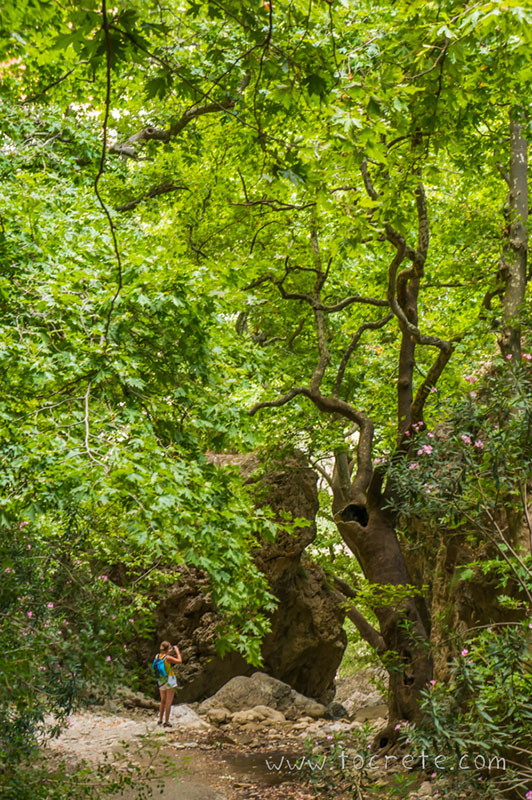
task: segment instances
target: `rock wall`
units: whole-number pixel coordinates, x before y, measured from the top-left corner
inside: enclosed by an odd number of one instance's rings
[[[260,479],[254,477],[257,460],[253,457],[238,456],[236,461],[249,482],[256,486],[257,506],[268,504],[275,511],[284,511],[309,520],[310,525],[296,529],[292,534],[281,532],[273,542],[259,542],[254,556],[280,603],[272,618],[272,630],[263,643],[264,672],[287,683],[299,692],[327,704],[334,695],[334,677],[346,645],[346,635],[342,628],[343,614],[327,585],[324,571],[304,557],[304,550],[316,536],[315,519],[318,505],[316,473],[296,459],[290,460]],[[176,694],[176,702],[191,702],[209,697],[229,680],[238,675],[250,675],[257,669],[247,664],[238,653],[230,653],[222,658],[215,652],[215,631],[220,620],[213,606],[208,591],[208,580],[201,571],[184,567],[179,572],[179,578],[168,590],[155,611],[156,631],[155,639],[137,644],[138,659],[148,663],[160,641],[166,639],[179,644],[184,662],[180,670],[181,687]],[[232,458],[217,456],[212,459],[222,464]]]

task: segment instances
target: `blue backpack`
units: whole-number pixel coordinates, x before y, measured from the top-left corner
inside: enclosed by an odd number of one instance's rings
[[[159,680],[167,681],[168,674],[166,668],[165,661],[166,655],[160,658],[158,653],[154,658],[152,662],[151,669],[153,675]]]

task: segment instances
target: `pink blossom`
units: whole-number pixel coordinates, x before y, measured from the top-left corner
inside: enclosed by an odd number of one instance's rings
[[[436,393],[437,391],[437,386],[436,388],[435,386],[431,388],[429,393]]]
[[[470,397],[474,399],[475,398],[479,395],[478,394],[476,391],[471,391],[469,394]]]
[[[532,800],[532,790],[531,790],[527,792],[525,796],[526,800]]]
[[[477,439],[474,443],[474,447],[478,449],[482,449],[484,448],[484,444],[483,441]]]
[[[417,462],[413,462],[409,464],[408,469],[411,469],[409,470],[415,469],[419,467],[419,463]]]
[[[433,679],[429,681],[430,685],[432,686],[436,685],[437,681]]]
[[[522,358],[530,361],[531,359],[532,361],[532,354],[528,353],[523,353],[522,356]],[[531,796],[532,798],[532,793]]]
[[[31,619],[33,617],[33,613],[32,611],[28,611],[27,613],[27,617]]]
[[[23,521],[19,523],[19,530],[23,529],[25,526],[29,525],[29,522],[27,521]]]
[[[466,434],[461,434],[461,439],[467,444],[471,444],[472,442],[472,440],[470,436]]]
[[[108,576],[104,575],[101,575],[97,577],[104,581],[108,581]]]
[[[47,602],[47,607],[51,609],[54,608],[54,604],[53,602],[49,602],[48,604]]]
[[[398,730],[402,727],[401,723],[397,723],[394,727],[394,730]]]
[[[404,435],[407,437],[410,437],[411,433],[410,435],[410,431],[406,431]]]
[[[14,574],[14,569],[12,569],[8,567],[4,571],[5,574]]]
[[[508,360],[512,360],[513,357],[512,354],[507,354],[505,358]]]
[[[469,654],[469,650],[467,649],[463,649],[461,652],[461,656],[464,657],[468,655]]]
[[[478,380],[476,376],[472,375],[470,375],[465,377],[465,380],[470,383],[476,382]]]
[[[27,550],[31,550],[31,544],[27,544]]]
[[[430,454],[434,451],[432,445],[424,444],[417,452],[418,455],[426,454]]]
[[[110,655],[108,655],[105,660],[108,662],[112,660]]]
[[[434,438],[434,433],[432,432],[427,432],[428,439],[429,438]]]

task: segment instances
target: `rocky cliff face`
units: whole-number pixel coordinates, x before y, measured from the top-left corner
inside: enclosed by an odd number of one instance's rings
[[[257,487],[257,506],[266,504],[279,513],[283,511],[309,520],[310,524],[295,530],[293,534],[280,533],[274,542],[259,542],[255,555],[257,564],[266,576],[272,590],[279,600],[279,605],[272,619],[272,630],[263,643],[264,672],[287,683],[297,691],[326,703],[334,697],[334,677],[346,645],[346,637],[342,627],[343,615],[332,593],[327,587],[323,570],[304,557],[304,550],[315,537],[315,518],[318,506],[316,476],[312,470],[296,459],[286,462],[259,480],[253,477],[257,462],[253,457],[237,456],[237,461],[248,481]],[[161,640],[168,639],[179,644],[184,662],[180,670],[181,687],[176,694],[176,702],[190,702],[210,696],[234,676],[252,674],[256,669],[247,664],[239,654],[231,653],[222,658],[215,651],[215,631],[220,620],[211,602],[206,577],[198,570],[183,568],[156,610],[156,637],[150,642],[142,642],[138,652],[146,665]],[[214,456],[213,460],[222,464],[231,457]]]

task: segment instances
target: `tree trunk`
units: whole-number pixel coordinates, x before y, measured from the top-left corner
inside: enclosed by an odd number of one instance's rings
[[[389,713],[389,723],[385,731],[380,733],[377,744],[384,748],[395,739],[395,725],[398,720],[417,721],[420,716],[420,692],[425,689],[432,676],[432,658],[428,642],[430,633],[421,598],[399,596],[397,600],[383,599],[383,605],[375,605],[374,610],[385,646],[383,661],[389,673],[390,681],[388,701]],[[390,514],[382,510],[382,497],[376,504],[356,502],[345,504],[341,493],[337,493],[333,506],[337,527],[344,541],[357,558],[365,576],[372,583],[399,587],[412,584],[394,527],[394,521]]]
[[[503,330],[499,345],[503,354],[517,360],[521,357],[519,313],[524,300],[527,280],[527,256],[528,242],[527,231],[528,209],[527,160],[527,142],[523,135],[523,125],[513,118],[510,123],[510,169],[508,178],[509,188],[509,213],[508,240],[502,259],[501,269],[504,280],[503,311]]]

